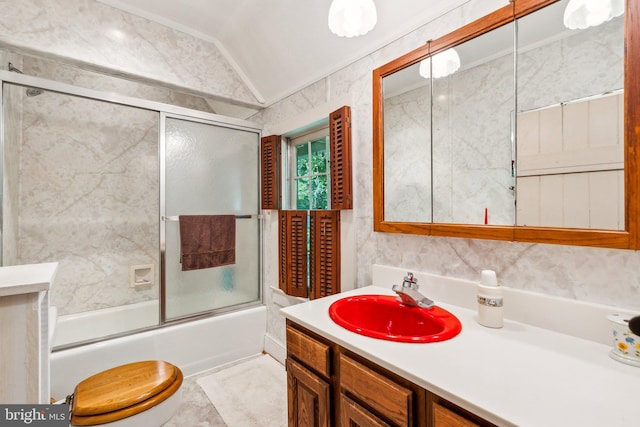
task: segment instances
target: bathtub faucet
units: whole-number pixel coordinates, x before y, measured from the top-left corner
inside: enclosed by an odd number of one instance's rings
[[[392,289],[397,295],[396,299],[405,305],[414,307],[427,308],[432,308],[435,302],[418,292],[418,287],[417,280],[411,272],[408,272],[403,281],[402,285],[393,285]]]

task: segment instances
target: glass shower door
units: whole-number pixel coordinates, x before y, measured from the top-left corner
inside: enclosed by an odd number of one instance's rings
[[[161,236],[164,293],[163,302],[164,320],[172,320],[212,311],[226,311],[236,306],[260,302],[260,226],[258,217],[259,209],[259,135],[256,131],[170,117],[164,117],[164,158],[162,163],[161,210],[164,209]],[[211,268],[183,271],[180,261],[180,229],[178,219],[179,215],[235,215],[235,263]]]

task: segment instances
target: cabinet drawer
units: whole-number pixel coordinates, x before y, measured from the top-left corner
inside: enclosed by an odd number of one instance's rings
[[[480,427],[475,423],[439,404],[434,402],[432,406],[434,421],[434,427]]]
[[[411,426],[413,410],[413,391],[374,371],[347,356],[340,354],[340,385],[343,390],[351,393],[363,402],[394,423],[401,426]]]
[[[329,345],[323,343],[307,335],[302,332],[287,325],[286,333],[287,349],[288,354],[307,364],[311,368],[328,378],[331,374],[330,365],[330,349]]]

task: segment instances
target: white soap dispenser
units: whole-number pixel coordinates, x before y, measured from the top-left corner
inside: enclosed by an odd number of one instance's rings
[[[493,270],[482,270],[480,282],[478,286],[478,293],[477,297],[478,309],[478,323],[484,326],[494,328],[499,328],[503,327],[503,301],[502,290],[497,281],[496,274]]]

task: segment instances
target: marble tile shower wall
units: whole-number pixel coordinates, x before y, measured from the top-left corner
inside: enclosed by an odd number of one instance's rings
[[[40,57],[30,56],[24,56],[22,71],[26,74],[76,86],[124,95],[183,107],[210,113],[216,113],[206,98],[183,93],[163,87],[149,85],[121,78],[109,76],[102,73],[85,70],[80,68]]]
[[[52,304],[60,308],[60,314],[73,313],[158,298],[158,285],[136,288],[129,288],[129,269],[132,264],[158,264],[158,187],[158,115],[154,112],[47,92],[40,96],[23,98],[23,138],[21,143],[19,263],[58,261],[60,265],[51,297]]]
[[[127,13],[94,0],[26,0],[18,2],[0,0],[0,8],[3,12],[0,22],[0,43],[20,53],[35,52],[49,59],[63,58],[66,62],[82,65],[82,68],[96,70],[114,75],[128,76],[140,81],[159,83],[168,87],[188,88],[190,93],[205,94],[252,105],[259,105],[256,99],[214,43],[193,36]]]
[[[478,281],[480,271],[486,268],[495,269],[502,285],[558,296],[640,310],[640,252],[634,251],[540,244],[531,244],[483,240],[374,233],[372,215],[372,70],[399,56],[482,16],[503,5],[500,0],[472,0],[391,44],[258,113],[251,119],[265,125],[265,136],[290,117],[311,111],[334,99],[349,97],[351,101],[353,125],[354,199],[354,210],[356,234],[357,287],[371,284],[371,264],[378,263]],[[276,307],[270,306],[269,313],[268,333],[284,342],[284,323]],[[266,252],[265,260],[265,285],[277,286],[277,251]],[[278,235],[269,228],[277,227],[277,221],[266,222],[265,236]]]
[[[18,234],[19,202],[19,144],[5,144],[2,168],[4,176],[2,193],[3,197],[2,222],[2,257],[3,265],[13,265],[17,263],[18,249],[17,238]],[[7,107],[4,111],[4,131],[8,141],[20,141],[22,137],[22,111],[20,107],[25,94],[23,88],[11,87],[3,94]],[[20,69],[22,65],[22,58],[17,55],[6,52],[0,51],[0,60],[3,65],[10,62]]]

